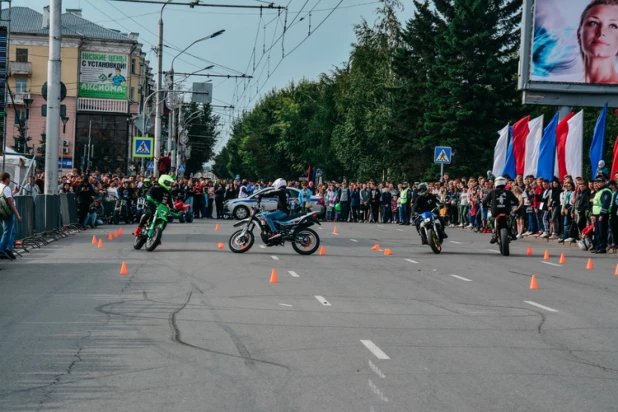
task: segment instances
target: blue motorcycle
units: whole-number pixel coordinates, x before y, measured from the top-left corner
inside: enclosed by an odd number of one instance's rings
[[[415,222],[420,236],[424,244],[429,244],[432,250],[436,254],[440,254],[442,250],[443,237],[442,236],[443,231],[440,219],[432,212],[424,212],[416,217]]]

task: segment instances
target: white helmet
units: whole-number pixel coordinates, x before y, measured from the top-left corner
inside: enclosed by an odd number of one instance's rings
[[[600,160],[598,163],[598,167],[603,168],[605,167],[605,162],[604,160]]]
[[[276,189],[281,189],[279,188],[283,187],[287,186],[287,182],[283,178],[279,178],[273,183],[272,187]]]
[[[494,182],[495,186],[498,187],[502,186],[502,187],[506,186],[506,181],[504,177],[500,176],[496,178]]]

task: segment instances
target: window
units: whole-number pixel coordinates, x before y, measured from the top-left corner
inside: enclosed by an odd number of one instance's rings
[[[137,74],[136,71],[136,59],[132,59],[131,62],[131,73],[133,74]]]
[[[129,100],[134,101],[134,93],[135,89],[134,88],[130,88],[130,96]]]
[[[19,62],[28,62],[28,49],[18,49],[20,48],[16,49],[16,61]]]
[[[14,93],[25,93],[28,91],[28,87],[27,80],[26,78],[16,78],[15,81],[15,89]]]
[[[26,110],[23,110],[19,109],[15,111],[15,117],[14,124],[16,125],[20,125],[20,120],[24,120],[25,122],[26,116]]]

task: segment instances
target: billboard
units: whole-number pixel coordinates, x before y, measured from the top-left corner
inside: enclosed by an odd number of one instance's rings
[[[127,100],[127,71],[129,59],[127,55],[95,52],[82,52],[80,59],[79,96],[83,97]]]
[[[618,66],[616,57],[618,53],[618,3],[614,5],[602,4],[609,2],[602,0],[536,0],[534,10],[534,29],[533,34],[530,73],[530,81],[537,82],[609,85],[618,85]]]

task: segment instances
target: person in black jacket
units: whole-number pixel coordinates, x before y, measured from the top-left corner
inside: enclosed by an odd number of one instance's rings
[[[276,211],[270,212],[263,212],[263,216],[267,222],[271,230],[271,235],[268,240],[276,239],[282,236],[278,231],[274,222],[288,216],[289,212],[289,206],[287,188],[286,189],[287,182],[283,179],[279,178],[272,184],[275,190],[267,193],[266,197],[275,197],[278,199]],[[258,195],[260,199],[262,197]]]
[[[77,209],[80,223],[84,223],[89,211],[89,207],[96,195],[96,194],[92,186],[89,182],[89,177],[85,176],[78,187],[76,194],[77,202]]]
[[[495,218],[502,214],[509,216],[514,208],[519,207],[519,201],[513,193],[505,188],[506,184],[506,179],[502,177],[497,177],[495,181],[495,189],[488,194],[483,201],[483,207],[491,206],[491,215]],[[494,230],[490,243],[494,245],[497,241],[497,231]]]
[[[214,187],[215,202],[217,217],[217,219],[222,219],[224,216],[223,206],[224,198],[226,191],[224,184],[222,180],[218,180]]]
[[[418,195],[414,203],[412,211],[412,217],[426,212],[431,212],[440,207],[440,202],[436,195],[429,192],[427,183],[420,183],[417,189]],[[442,233],[441,234],[443,239],[448,238],[444,226],[445,224],[442,218],[438,214],[437,218],[441,221],[439,227]],[[420,226],[421,220],[416,218],[416,227],[420,235]],[[426,244],[426,239],[421,235],[424,244]]]

